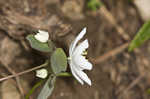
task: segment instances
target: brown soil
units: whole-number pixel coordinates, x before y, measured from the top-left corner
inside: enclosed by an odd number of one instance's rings
[[[58,78],[55,87],[54,91],[52,95],[49,99],[149,99],[150,96],[147,91],[150,85],[149,74],[142,76],[140,80],[132,87],[128,88],[134,81],[146,72],[148,72],[148,66],[145,66],[145,62],[143,59],[149,60],[150,58],[147,53],[150,53],[149,46],[148,48],[149,42],[143,45],[140,53],[133,52],[129,53],[127,50],[123,50],[119,53],[100,62],[95,63],[91,60],[96,60],[100,56],[102,56],[106,54],[116,48],[120,49],[119,45],[120,46],[128,42],[128,40],[124,39],[118,32],[116,26],[107,19],[104,14],[100,13],[101,10],[95,11],[91,11],[87,9],[85,0],[14,0],[0,0],[0,66],[0,76],[2,77],[6,76],[10,74],[7,70],[3,65],[7,65],[15,71],[18,72],[23,71],[34,66],[41,65],[46,57],[45,54],[41,53],[30,48],[28,43],[25,38],[29,33],[35,33],[39,29],[45,30],[49,32],[52,40],[56,43],[58,47],[63,47],[68,55],[68,42],[73,38],[80,32],[82,28],[86,26],[88,32],[86,36],[89,40],[90,45],[89,50],[89,57],[94,66],[92,71],[87,72],[89,76],[92,80],[92,86],[85,85],[83,86],[78,83],[72,78]],[[110,13],[114,16],[117,23],[128,34],[130,38],[133,38],[136,33],[139,29],[143,23],[139,16],[136,7],[132,3],[127,0],[104,0],[102,1]],[[38,80],[33,73],[29,73],[19,77],[27,83],[29,88],[24,89],[26,93]],[[36,99],[35,97],[39,91],[38,91],[33,94],[32,99]],[[4,93],[1,90],[2,97]]]

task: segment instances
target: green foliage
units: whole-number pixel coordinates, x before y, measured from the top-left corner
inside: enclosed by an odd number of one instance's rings
[[[51,72],[51,76],[50,74],[40,93],[37,98],[38,99],[46,99],[51,95],[54,88],[54,84],[57,76],[59,77],[66,76],[64,77],[69,76],[71,76],[71,74],[70,74],[66,72],[65,72],[67,68],[67,57],[64,51],[60,48],[56,48],[54,44],[51,40],[47,40],[49,41],[45,43],[43,43],[37,40],[34,36],[35,35],[28,35],[26,38],[29,42],[32,48],[42,52],[47,52],[50,56],[48,60],[49,61],[47,61],[43,64],[40,66],[45,66],[50,65],[51,67],[50,71],[51,70],[54,72],[49,71]],[[35,85],[33,87],[29,92],[25,98],[25,99],[29,99],[29,98],[34,91],[43,83],[46,79],[44,80],[42,80]],[[56,49],[55,50],[55,51],[52,50]]]
[[[147,88],[147,92],[146,90],[147,94],[149,94],[150,96],[150,88],[148,90]]]
[[[40,93],[37,98],[38,99],[46,99],[51,95],[54,88],[54,85],[56,80],[56,76],[51,75],[50,77],[49,75],[49,77],[42,89]]]
[[[58,48],[52,53],[50,61],[51,61],[51,63],[52,70],[55,74],[59,73],[63,71],[66,71],[67,67],[67,58],[65,52],[62,50],[64,49]]]
[[[50,45],[51,43],[50,44],[46,43],[39,42],[39,41],[35,39],[34,35],[28,35],[26,38],[29,42],[32,48],[43,52],[51,52],[53,48],[53,45]]]
[[[95,11],[102,5],[102,4],[103,3],[98,0],[89,0],[87,4],[87,7],[92,10]]]
[[[63,72],[58,74],[57,73],[57,77],[68,77],[72,76],[72,74],[67,72]]]
[[[146,23],[145,23],[141,28],[134,38],[131,42],[129,46],[129,51],[131,51],[135,48],[139,47],[141,45],[150,38],[150,21]]]
[[[44,81],[45,80],[40,80],[37,84],[36,83],[28,93],[25,98],[26,99],[31,99],[29,98],[32,94]]]

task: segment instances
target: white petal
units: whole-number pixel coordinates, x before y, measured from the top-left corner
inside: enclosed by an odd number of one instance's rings
[[[77,54],[76,56],[72,57],[72,59],[73,63],[80,67],[81,70],[86,70],[84,69],[88,70],[91,70],[93,66],[92,65],[86,58],[85,60],[85,57],[81,55],[79,55]]]
[[[83,85],[84,83],[78,76],[76,73],[75,64],[74,66],[71,62],[70,65],[71,71],[74,77]]]
[[[71,55],[79,40],[85,35],[86,31],[86,26],[78,35],[75,39],[71,44],[70,46],[69,53]]]
[[[47,77],[48,73],[49,72],[45,69],[39,69],[41,70],[36,70],[36,76],[40,78],[44,78],[43,79]]]
[[[89,47],[88,40],[87,39],[85,40],[78,45],[75,49],[73,53],[75,53],[72,55],[80,54],[80,56],[83,52],[84,51]]]
[[[85,81],[85,82],[91,86],[91,81],[88,77],[87,74],[82,71],[77,71],[81,79]]]
[[[73,53],[72,59],[75,64],[79,66],[80,66],[81,70],[88,69],[86,70],[91,70],[92,68],[92,64],[86,59],[85,58],[85,57],[80,54],[84,53],[82,52],[86,50],[84,49],[87,49],[89,45],[88,44],[88,40],[87,39],[85,40],[76,47]]]
[[[77,76],[85,82],[91,86],[91,81],[86,74],[87,73],[85,73],[81,70],[80,70],[76,67],[78,66],[74,67],[74,70]]]
[[[39,33],[43,34],[47,34],[48,32],[42,30],[38,30]]]
[[[43,36],[39,34],[36,34],[34,37],[39,41],[44,43],[47,42],[47,37]]]
[[[41,42],[42,42],[44,43],[48,41],[49,37],[49,36],[48,32],[43,31],[39,30],[39,34],[38,32],[34,37]]]

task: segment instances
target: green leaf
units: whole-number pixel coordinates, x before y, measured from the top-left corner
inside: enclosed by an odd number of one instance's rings
[[[51,95],[54,88],[54,84],[56,80],[56,76],[49,76],[49,77],[42,89],[40,93],[37,98],[38,99],[46,99]]]
[[[146,90],[147,94],[149,94],[150,96],[150,88],[149,88]]]
[[[32,48],[38,50],[38,51],[47,52],[51,52],[53,48],[54,47],[50,46],[51,45],[47,43],[43,43],[35,39],[34,35],[28,35],[26,38],[29,42]]]
[[[141,28],[134,38],[131,42],[129,46],[129,51],[131,51],[135,48],[139,47],[141,45],[150,38],[150,21],[146,23],[145,23]]]
[[[28,93],[25,98],[25,99],[29,99],[29,98],[32,94],[44,81],[45,80],[40,80],[37,84],[36,83]]]
[[[92,10],[95,11],[102,5],[102,4],[103,3],[98,0],[89,0],[87,4],[87,7]]]
[[[62,50],[64,49],[58,48],[52,53],[51,59],[50,62],[51,60],[51,65],[52,69],[55,74],[59,73],[63,71],[66,71],[67,67],[67,58],[65,52]]]

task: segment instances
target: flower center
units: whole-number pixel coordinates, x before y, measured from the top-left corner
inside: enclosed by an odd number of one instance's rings
[[[85,57],[86,60],[88,58],[86,57],[88,52],[87,51],[86,49],[85,51],[83,51],[81,55],[84,57]]]
[[[71,59],[71,57],[68,57],[67,60],[70,61]]]

